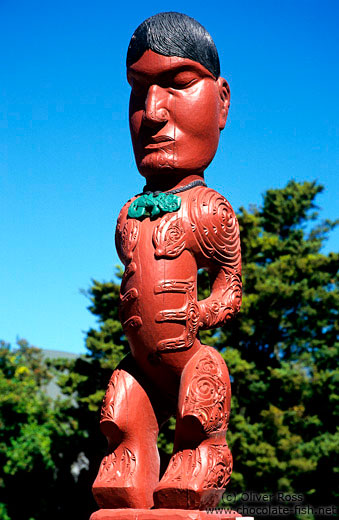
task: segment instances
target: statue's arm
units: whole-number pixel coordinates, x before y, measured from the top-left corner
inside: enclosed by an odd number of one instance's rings
[[[200,310],[200,329],[206,329],[221,326],[236,315],[240,309],[242,293],[241,274],[241,255],[239,225],[232,207],[224,197],[215,191],[208,188],[201,188],[195,193],[189,209],[189,215],[195,244],[199,247],[195,249],[198,267],[203,267],[208,271],[211,285],[211,293],[209,297],[198,302]]]
[[[227,268],[227,266],[221,266],[216,268],[210,273],[211,287],[211,293],[209,297],[198,302],[201,316],[200,325],[200,329],[208,329],[221,326],[227,321],[233,318],[239,311],[241,304],[242,292],[241,275],[240,270],[234,271]]]

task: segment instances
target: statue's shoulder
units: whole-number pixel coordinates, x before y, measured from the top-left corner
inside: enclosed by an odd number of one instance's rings
[[[123,206],[120,211],[117,221],[117,231],[123,227],[127,219],[128,212],[129,208],[133,201],[137,199],[140,195],[141,194],[139,194],[130,198]]]
[[[231,262],[233,265],[240,263],[240,241],[238,221],[231,205],[225,197],[213,189],[206,187],[199,187],[191,191],[186,203],[186,215],[193,233],[194,241],[197,245],[201,254],[206,258],[222,264]]]
[[[232,207],[228,200],[222,195],[215,190],[211,188],[204,186],[199,186],[190,192],[187,202],[192,212],[203,218],[208,216],[212,213],[213,214],[217,214],[224,217],[225,209],[229,215],[230,214],[235,215]]]
[[[128,210],[131,204],[138,196],[134,196],[125,203],[120,212],[118,218],[116,227],[115,238],[116,248],[120,259],[125,265],[132,260],[132,254],[135,248],[139,235],[139,223],[137,220],[128,218]]]

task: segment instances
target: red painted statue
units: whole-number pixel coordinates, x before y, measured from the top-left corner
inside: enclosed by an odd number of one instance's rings
[[[231,475],[232,457],[225,438],[230,412],[231,389],[227,367],[220,353],[199,341],[199,330],[220,326],[235,316],[241,305],[241,260],[238,224],[231,205],[224,197],[205,185],[204,172],[216,153],[220,132],[225,127],[230,99],[229,85],[220,75],[218,54],[210,35],[197,21],[178,13],[161,13],[143,22],[132,36],[127,57],[127,77],[131,87],[130,110],[130,127],[137,168],[147,181],[144,191],[127,202],[120,212],[116,232],[116,247],[125,268],[120,297],[120,317],[132,351],[120,364],[111,377],[102,408],[101,428],[108,441],[108,453],[104,458],[93,486],[94,497],[101,509],[92,515],[92,519],[125,518],[152,518],[140,515],[140,510],[152,510],[153,518],[163,518],[163,509],[182,510],[182,516],[166,516],[170,518],[205,518],[200,511],[217,506]],[[163,476],[159,481],[160,464],[157,443],[159,428],[172,414],[177,418],[173,455]],[[197,272],[202,268],[208,271],[211,282],[211,296],[199,301],[197,295]],[[122,512],[114,517],[114,509],[131,508]],[[188,516],[188,509],[196,511],[197,516]],[[132,510],[139,510],[139,516],[132,516]]]

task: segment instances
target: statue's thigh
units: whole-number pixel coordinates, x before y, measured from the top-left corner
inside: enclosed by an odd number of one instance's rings
[[[102,408],[101,421],[101,429],[108,441],[108,451],[101,463],[97,477],[93,485],[93,493],[98,504],[101,508],[132,507],[151,507],[153,503],[152,493],[159,479],[159,456],[157,448],[158,423],[149,396],[136,377],[133,363],[125,360],[113,373],[108,385]]]

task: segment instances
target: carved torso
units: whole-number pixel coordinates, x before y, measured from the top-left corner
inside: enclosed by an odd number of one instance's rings
[[[181,205],[180,210],[152,219],[148,217],[140,220],[126,216],[131,200],[121,209],[116,230],[116,243],[119,256],[126,267],[121,287],[120,304],[121,320],[134,357],[137,362],[151,379],[174,388],[187,361],[201,346],[197,336],[199,328],[208,328],[220,325],[237,312],[241,299],[240,271],[241,267],[239,234],[237,221],[232,208],[226,199],[213,190],[205,187],[197,187],[180,193]],[[209,271],[212,284],[211,296],[202,302],[197,302],[197,272],[202,267]]]

